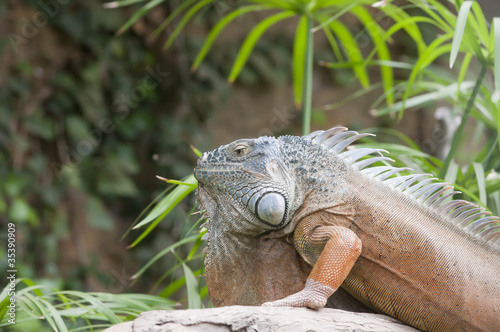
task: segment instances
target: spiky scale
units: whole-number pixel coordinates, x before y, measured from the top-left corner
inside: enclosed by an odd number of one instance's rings
[[[338,156],[343,159],[347,161],[345,162],[353,163],[357,161],[357,160],[370,154],[378,153],[381,157],[382,156],[382,152],[387,152],[387,151],[380,149],[364,148],[360,148],[362,149],[354,149],[343,152]]]
[[[333,136],[335,137],[336,135],[337,137],[339,132],[342,132],[347,130],[347,128],[343,127],[337,127],[323,132],[317,135],[312,141],[313,143],[317,144],[321,144],[323,143],[331,137]]]
[[[446,215],[447,214],[456,208],[463,205],[469,204],[470,203],[464,200],[451,200],[453,201],[446,202],[440,205],[436,208],[436,212],[439,213]]]
[[[482,238],[484,241],[491,242],[496,242],[499,238],[500,240],[500,226],[494,226],[496,227],[492,227],[487,231],[489,232],[482,237]]]
[[[494,217],[484,217],[480,219],[476,220],[465,227],[464,230],[474,234],[479,234],[486,226],[494,224],[500,222],[496,216],[492,216]]]
[[[376,177],[385,172],[395,169],[394,167],[390,166],[374,166],[376,167],[372,167],[364,169],[360,171],[361,173],[367,175],[367,176]]]
[[[390,158],[386,157],[374,157],[360,161],[357,162],[353,164],[358,170],[361,170],[366,167],[376,162],[383,161],[389,161],[393,162],[395,161]]]
[[[433,183],[422,187],[422,188],[416,191],[412,196],[416,198],[418,202],[427,206],[428,206],[432,203],[433,199],[436,195],[440,195],[450,189],[451,189],[447,184],[443,183]]]
[[[426,185],[435,180],[437,179],[435,178],[429,178],[425,179],[408,188],[405,192],[410,195],[416,198],[420,195],[416,195],[417,190],[421,189],[422,188]],[[420,194],[427,190],[423,189],[421,193]],[[415,192],[415,196],[414,194]]]
[[[484,229],[480,232],[478,234],[480,238],[484,238],[487,235],[495,232],[500,231],[500,224],[497,224],[497,226],[494,226]],[[497,223],[500,222],[498,219],[497,222]]]
[[[338,143],[344,140],[350,136],[357,135],[359,134],[355,131],[346,131],[331,137],[321,143],[325,148],[330,149],[336,145]]]
[[[320,130],[316,130],[318,131],[315,131],[311,133],[304,137],[307,139],[312,140],[320,134],[324,132],[325,131]]]
[[[431,208],[435,208],[436,209],[441,206],[444,201],[449,198],[455,195],[461,193],[457,191],[453,191],[453,192],[445,194],[444,194],[436,199],[434,201],[434,198],[436,194],[432,195],[428,200],[429,204],[430,203],[429,207]],[[451,186],[446,189],[454,189]]]
[[[450,219],[456,219],[454,218],[463,212],[466,211],[474,210],[472,209],[475,207],[477,207],[477,205],[474,205],[470,204],[472,205],[467,205],[460,207],[456,209],[448,215]],[[468,212],[464,212],[466,213]]]
[[[457,225],[460,228],[462,228],[466,226],[474,220],[484,215],[490,214],[492,213],[488,211],[484,211],[484,209],[478,209],[482,212],[480,212],[473,214],[459,222]]]
[[[398,187],[407,181],[412,179],[415,175],[412,174],[412,175],[399,176],[388,179],[384,181],[387,185],[395,188]]]
[[[419,174],[415,175],[404,183],[399,186],[398,188],[401,190],[406,192],[408,187],[417,181],[418,181],[423,178],[427,178],[431,176],[430,174]]]
[[[381,181],[383,181],[385,180],[391,176],[406,170],[409,170],[409,168],[397,168],[391,167],[391,170],[388,172],[383,173],[375,176],[373,176]]]
[[[452,223],[457,224],[457,225],[463,221],[467,218],[474,215],[478,212],[484,211],[484,209],[476,207],[476,208],[469,209],[462,213],[454,217],[451,215],[450,214],[450,218],[454,218],[452,220]],[[477,217],[474,217],[472,220]]]
[[[355,141],[367,136],[374,136],[373,134],[365,133],[363,134],[358,134],[347,139],[334,145],[334,146],[330,148],[330,151],[336,154],[338,154],[348,146]]]

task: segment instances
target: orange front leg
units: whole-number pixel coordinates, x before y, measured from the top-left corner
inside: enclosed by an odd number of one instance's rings
[[[349,273],[352,267],[361,253],[361,241],[354,232],[347,228],[339,226],[314,226],[313,223],[305,221],[300,223],[297,227],[294,238],[295,246],[304,259],[313,266],[313,268],[306,282],[305,288],[299,292],[280,300],[265,303],[266,306],[278,306],[307,307],[317,309],[324,307],[329,297],[338,289]]]

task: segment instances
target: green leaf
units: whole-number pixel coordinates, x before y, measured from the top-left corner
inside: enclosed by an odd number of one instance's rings
[[[195,14],[201,9],[205,6],[214,1],[215,0],[202,0],[196,4],[186,12],[186,13],[182,18],[175,29],[167,40],[164,46],[165,50],[169,48],[174,41],[183,29],[184,27]]]
[[[190,236],[180,240],[173,244],[167,247],[158,253],[150,260],[136,273],[130,278],[135,279],[136,279],[146,271],[152,264],[172,250],[184,244],[197,241],[199,237],[198,235],[194,235]]]
[[[182,263],[182,265],[185,277],[187,291],[188,297],[188,309],[199,309],[203,308],[201,299],[199,294],[197,290],[198,288],[198,283],[192,271],[186,264]]]
[[[449,33],[438,37],[431,43],[425,51],[419,58],[414,67],[407,82],[407,86],[402,98],[401,111],[398,117],[401,119],[404,112],[406,99],[408,98],[411,92],[412,87],[419,74],[421,74],[424,69],[437,58],[443,54],[450,51],[451,45],[449,44],[441,45],[450,39],[451,35]]]
[[[41,319],[45,319],[54,331],[58,331],[59,329],[57,324],[54,320],[51,313],[47,310],[45,301],[41,299],[36,297],[29,293],[25,293],[22,295],[23,299],[19,303],[25,302],[28,307],[32,310],[38,314],[42,314],[37,318]],[[64,325],[63,331],[67,331]]]
[[[443,86],[435,91],[415,96],[416,97],[407,98],[404,105],[405,109],[411,108],[412,107],[423,106],[429,103],[441,100],[445,98],[454,96],[456,94],[458,82],[447,86]],[[386,115],[390,113],[395,112],[402,111],[403,105],[403,101],[396,103],[392,105],[381,109],[377,111],[376,115],[379,116]],[[460,88],[462,90],[468,90],[474,87],[474,82],[468,81],[462,84]]]
[[[400,62],[396,61],[378,60],[374,60],[367,62],[361,62],[367,66],[386,66],[394,68],[411,70],[415,67],[410,63]],[[329,68],[351,68],[356,65],[360,64],[362,63],[344,62],[339,63],[331,62],[321,62],[320,64]]]
[[[322,16],[321,20],[321,24],[313,29],[311,30],[314,32],[319,31],[317,30],[322,29],[327,26],[332,22],[337,20],[343,15],[351,10],[355,5],[355,3],[352,3],[338,11],[338,4],[335,9],[336,12],[335,15],[330,16],[326,17],[326,15],[320,15]]]
[[[466,53],[463,60],[461,68],[459,74],[457,84],[457,98],[460,92],[461,84],[462,83],[469,68],[469,65],[473,55],[471,54],[473,53]]]
[[[411,149],[415,150],[420,151],[420,149],[417,143],[416,143],[411,139],[407,136],[399,131],[391,128],[379,127],[375,127],[373,128],[367,128],[362,131],[362,132],[378,134],[380,133],[386,135],[392,136],[400,140],[410,147]]]
[[[419,20],[415,21],[412,19],[419,18],[427,19],[429,18],[416,16],[411,16],[405,12],[402,8],[389,3],[384,6],[381,9],[384,13],[393,19],[397,23],[394,25],[400,25],[405,30],[415,43],[418,49],[418,53],[421,54],[425,50],[426,46],[417,23]],[[437,24],[432,20],[430,18],[428,23]]]
[[[337,42],[330,29],[327,25],[326,27],[323,27],[323,31],[328,40],[337,61],[341,61],[343,62],[345,61],[341,51],[339,47],[338,46]]]
[[[497,191],[491,194],[490,195],[490,196],[493,202],[493,207],[495,215],[496,215],[500,214],[500,191]]]
[[[143,209],[139,215],[129,227],[126,232],[122,235],[121,240],[123,240],[135,226],[140,220],[142,220],[143,215],[146,214],[149,209],[164,197],[167,193],[173,191],[171,190],[175,188],[174,186],[171,186],[164,190],[156,197],[149,203],[147,207]]]
[[[487,208],[474,193],[467,188],[455,183],[454,185],[453,183],[454,188],[459,191],[468,196],[474,201],[478,203],[478,205],[482,206],[483,208]]]
[[[179,5],[155,30],[151,33],[150,37],[152,38],[156,38],[160,32],[164,30],[181,12],[185,10],[194,3],[199,0],[184,0]]]
[[[145,219],[132,228],[135,229],[139,228],[149,223],[149,225],[133,243],[129,245],[129,248],[135,247],[139,243],[149,234],[168,213],[188,195],[196,188],[184,185],[178,186],[158,203],[156,207],[147,215]],[[192,174],[184,179],[183,178],[183,182],[191,184],[198,183]]]
[[[130,5],[137,3],[147,1],[145,0],[117,0],[119,1],[115,1],[104,3],[103,6],[105,8],[117,8]]]
[[[196,70],[203,60],[210,49],[215,40],[223,29],[231,22],[238,17],[246,13],[254,11],[262,10],[268,8],[267,6],[257,5],[252,6],[246,6],[233,11],[220,20],[211,30],[202,48],[199,52],[193,64],[191,69],[192,71]]]
[[[398,144],[390,143],[363,143],[359,144],[356,144],[356,148],[361,148],[366,147],[378,149],[383,149],[388,151],[392,154],[395,153],[409,157],[420,158],[425,158],[430,159],[433,157],[428,154],[416,149],[406,146]]]
[[[302,134],[306,135],[310,133],[310,126],[312,115],[312,98],[313,76],[313,62],[314,58],[313,54],[314,50],[313,41],[314,43],[314,38],[312,30],[313,26],[313,17],[307,17],[307,26],[306,30],[307,32],[306,43],[305,60],[304,83],[303,87],[304,99],[302,110]]]
[[[323,106],[323,109],[329,111],[329,110],[333,110],[342,106],[354,100],[359,100],[359,98],[381,87],[381,83],[377,83],[369,86],[368,88],[364,89],[360,89],[352,94],[337,102],[336,103]]]
[[[475,1],[473,1],[472,7],[472,11],[476,19],[471,20],[474,26],[474,30],[478,35],[481,43],[483,43],[486,47],[488,49],[489,38],[488,25],[485,18],[482,10],[480,5]]]
[[[386,39],[380,37],[384,32],[381,26],[376,22],[365,8],[361,7],[352,8],[352,13],[362,22],[370,35],[376,47],[379,59],[383,61],[390,61],[390,53],[386,43]],[[387,102],[390,106],[394,103],[393,86],[394,81],[392,68],[389,66],[381,65],[380,67],[383,85],[386,96]]]
[[[295,36],[293,52],[293,80],[295,103],[298,109],[301,107],[303,95],[303,84],[305,68],[306,47],[307,37],[308,32],[307,29],[307,16],[301,16],[296,32]]]
[[[117,33],[119,35],[126,31],[131,26],[140,18],[146,14],[153,8],[160,4],[166,0],[153,0],[148,3],[142,7],[132,15],[132,17],[119,29]]]
[[[255,26],[246,38],[238,53],[237,57],[234,63],[232,68],[228,79],[230,83],[234,82],[237,77],[245,64],[256,43],[265,31],[273,25],[278,22],[284,19],[291,17],[295,15],[295,13],[290,11],[285,12],[277,13],[265,19]]]
[[[114,324],[117,324],[121,322],[119,318],[115,315],[111,309],[105,305],[102,301],[95,297],[89,294],[83,292],[75,291],[60,291],[61,294],[71,295],[79,297],[90,303],[95,307],[98,312],[102,314],[106,317],[108,321]]]
[[[17,223],[29,222],[33,225],[37,226],[39,223],[39,219],[37,214],[33,208],[22,198],[16,198],[10,207],[8,217],[12,222]]]
[[[364,65],[362,64],[364,59],[363,58],[361,51],[356,43],[354,38],[351,33],[345,25],[339,21],[334,21],[329,24],[329,26],[335,34],[344,47],[346,53],[348,58],[354,63],[360,63],[360,65],[356,65],[353,69],[356,75],[362,86],[366,88],[370,85],[369,78],[368,74]]]
[[[459,165],[457,164],[453,161],[451,161],[449,167],[443,180],[450,183],[454,184],[456,182],[457,176],[459,169]]]
[[[38,298],[37,300],[44,306],[47,311],[45,313],[45,317],[49,322],[51,326],[55,331],[66,332],[68,331],[63,319],[55,307],[49,302],[45,300]],[[115,324],[120,322],[121,321],[117,321]],[[50,321],[49,319],[50,316]]]
[[[480,201],[484,204],[482,205],[487,205],[487,197],[485,185],[485,175],[483,165],[480,163],[474,162],[473,165],[475,172],[478,186],[479,190],[479,195]]]
[[[421,2],[417,3],[418,8],[422,10],[438,24],[439,28],[448,33],[453,33],[456,21],[452,24],[449,23],[449,13],[448,9],[440,9],[436,10],[436,8],[440,6],[440,4],[434,1],[430,1],[433,5],[426,4],[425,2]],[[443,20],[442,16],[438,15],[438,13],[447,17],[447,21]],[[414,0],[411,2],[415,3]]]
[[[500,17],[498,17],[493,19],[494,38],[495,42],[494,51],[494,71],[495,89],[498,96],[500,97]]]
[[[471,7],[474,1],[465,1],[460,8],[454,34],[450,55],[450,68],[452,68],[454,64],[458,54],[461,44],[466,24],[467,24],[467,18]]]
[[[155,208],[149,213],[149,215],[133,228],[136,229],[142,227],[166,212],[168,213],[173,208],[187,195],[195,189],[193,187],[181,185],[177,187],[163,199],[159,202]],[[185,178],[181,182],[192,185],[198,184],[193,174],[192,174]]]
[[[201,157],[202,156],[202,152],[198,150],[195,146],[191,145],[190,146],[190,147],[197,157]]]

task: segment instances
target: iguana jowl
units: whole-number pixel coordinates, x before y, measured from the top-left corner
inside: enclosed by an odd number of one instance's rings
[[[370,167],[374,162],[390,159],[382,155],[382,150],[368,148],[346,149],[351,143],[366,135],[338,127],[325,131],[318,131],[304,137],[286,136],[239,140],[202,155],[195,169],[195,176],[199,182],[199,198],[208,215],[206,271],[209,294],[215,306],[235,305],[264,305],[321,308],[340,286],[366,305],[420,329],[432,331],[470,330],[500,331],[500,221],[475,205],[462,200],[445,200],[455,193],[448,184],[437,182],[428,175],[394,176],[406,169],[383,166]]]

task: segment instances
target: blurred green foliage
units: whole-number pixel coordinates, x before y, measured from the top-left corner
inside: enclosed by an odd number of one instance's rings
[[[238,50],[229,42],[213,51],[195,73],[190,73],[189,63],[193,61],[203,41],[196,34],[180,36],[174,52],[164,53],[161,42],[146,38],[156,27],[155,17],[168,15],[174,5],[166,3],[155,9],[156,14],[145,17],[142,24],[118,37],[116,32],[131,13],[130,9],[105,10],[101,1],[51,1],[25,0],[0,4],[0,30],[6,34],[0,41],[0,204],[0,223],[3,228],[8,221],[16,224],[16,265],[20,276],[59,290],[81,290],[159,292],[165,297],[170,296],[183,285],[171,282],[184,277],[184,270],[172,269],[169,274],[164,267],[180,266],[176,257],[169,255],[143,274],[136,284],[131,276],[156,254],[188,232],[192,225],[181,221],[188,219],[193,200],[192,195],[170,214],[155,232],[147,236],[142,246],[125,253],[125,247],[134,241],[129,236],[120,243],[120,237],[148,203],[159,194],[164,185],[155,178],[156,174],[178,179],[191,171],[197,157],[189,150],[189,144],[208,136],[203,126],[215,107],[228,97],[230,90],[225,78],[231,69],[228,61]],[[288,81],[293,41],[276,34],[256,47],[254,57],[240,75],[240,85],[269,85],[282,86]],[[212,8],[194,23],[203,30],[219,19],[219,12]],[[193,252],[190,257],[197,260],[195,268],[201,264],[201,256]],[[179,248],[184,260],[192,248]],[[6,246],[0,246],[0,257],[6,257]],[[7,261],[1,259],[0,269],[7,270]],[[206,139],[202,149],[212,145]],[[183,299],[183,292],[173,297]]]
[[[24,278],[42,278],[56,280],[60,288],[89,289],[89,275],[97,276],[97,284],[104,289],[117,278],[109,270],[98,268],[101,254],[99,248],[80,245],[96,234],[121,234],[162,186],[154,176],[160,174],[170,177],[181,177],[191,170],[196,156],[190,152],[189,144],[204,133],[201,125],[210,114],[215,104],[229,92],[225,84],[223,56],[213,58],[189,81],[189,67],[182,68],[182,59],[175,55],[166,56],[155,43],[147,43],[139,31],[132,31],[117,38],[115,34],[128,15],[127,10],[103,10],[101,1],[69,2],[46,9],[43,2],[26,0],[11,5],[2,12],[8,35],[0,40],[2,56],[0,102],[0,210],[2,222],[11,221],[17,225],[17,252],[16,263]],[[163,226],[163,232],[155,234],[150,241],[168,242],[178,235],[182,226],[170,223]],[[131,252],[131,260],[147,260],[152,247]],[[181,51],[189,56],[197,40],[186,39]],[[74,247],[85,252],[72,253],[60,248]],[[37,23],[37,17],[47,18],[45,24]],[[5,260],[0,260],[0,269],[6,269]],[[115,270],[121,268],[123,262],[116,262]],[[1,246],[0,255],[4,256],[6,248]],[[169,11],[169,6],[165,5],[162,11]]]
[[[174,304],[154,297],[127,295],[118,298],[107,293],[133,291],[152,292],[164,298],[187,298],[187,307],[202,307],[208,293],[203,278],[201,233],[196,228],[204,218],[199,215],[192,216],[194,181],[190,176],[184,179],[188,184],[158,192],[157,174],[171,178],[182,178],[192,170],[196,157],[189,149],[189,143],[208,136],[202,126],[213,110],[231,92],[225,80],[231,73],[232,61],[241,54],[232,41],[220,42],[208,52],[194,74],[189,71],[206,42],[195,33],[180,33],[169,52],[162,52],[163,41],[147,38],[164,30],[164,19],[184,2],[152,0],[147,4],[160,4],[153,9],[139,7],[104,10],[100,1],[68,2],[56,6],[54,1],[25,0],[1,5],[2,27],[8,37],[0,40],[0,179],[0,221],[16,223],[17,247],[16,265],[20,273],[23,317],[28,321],[50,312],[59,319],[47,321],[49,326],[63,330],[62,317],[81,320],[74,326],[85,326],[102,320],[107,324],[134,318],[139,311]],[[435,6],[417,12],[422,16],[416,19],[395,8],[380,18],[392,17],[397,23],[391,32],[405,28],[415,42],[409,48],[418,53],[431,55],[402,62],[392,61],[385,49],[392,40],[392,33],[381,36],[371,32],[373,51],[367,55],[359,44],[368,32],[359,29],[355,35],[333,23],[328,51],[315,49],[315,61],[334,61],[325,65],[335,69],[338,81],[353,81],[355,77],[366,86],[370,66],[379,66],[384,79],[367,90],[379,88],[385,91],[374,103],[379,115],[389,114],[413,107],[422,107],[444,99],[464,109],[471,95],[474,74],[466,70],[480,54],[473,44],[485,45],[487,69],[492,69],[493,28],[489,37],[477,7],[472,8],[480,30],[465,29],[465,47],[451,46],[457,16],[447,8]],[[446,179],[457,184],[467,198],[484,205],[489,200],[497,214],[500,209],[500,189],[498,149],[499,107],[492,84],[481,82],[479,96],[473,100],[474,142],[487,141],[474,157],[472,166],[460,168],[453,162],[446,173]],[[298,89],[297,67],[292,77],[293,37],[278,33],[259,40],[236,82],[241,85],[283,85],[295,78],[295,93]],[[439,175],[442,161],[421,151],[419,146],[403,135],[388,129],[371,129],[380,134],[379,141],[365,140],[367,146],[388,148],[398,160],[398,165],[409,164],[417,171]],[[210,6],[193,19],[196,27],[207,32],[238,6]],[[453,50],[466,53],[458,76],[433,62]],[[440,40],[444,48],[437,50],[430,47],[434,33],[420,33],[416,27],[433,19],[446,34]],[[133,249],[126,258],[105,251],[116,243],[123,232],[137,237],[132,240],[128,236],[118,250],[129,244]],[[114,33],[131,17],[139,14],[144,17],[118,38]],[[155,196],[158,205],[133,221]],[[362,24],[371,22],[364,10],[353,12]],[[145,228],[136,233],[126,232],[127,227],[141,221]],[[342,1],[342,5],[328,15],[353,9],[349,1]],[[89,290],[98,287],[105,293],[67,292],[63,290]],[[92,237],[106,241],[107,248],[99,247]],[[328,17],[320,16],[318,23],[329,25]],[[206,139],[200,150],[214,148]],[[0,297],[0,310],[6,299],[5,288]],[[335,1],[310,1],[335,6]],[[196,1],[184,1],[185,10]],[[463,1],[448,1],[459,8]],[[7,270],[6,262],[1,260],[0,268]],[[279,5],[287,5],[288,1],[276,0]],[[0,255],[5,256],[6,248],[0,247]],[[319,121],[326,121],[318,113],[314,113]],[[182,295],[174,294],[181,289],[187,291]],[[379,50],[379,60],[371,59]],[[366,92],[359,92],[352,98],[358,98]],[[392,69],[398,74],[393,82]],[[33,328],[42,329],[37,321]]]

